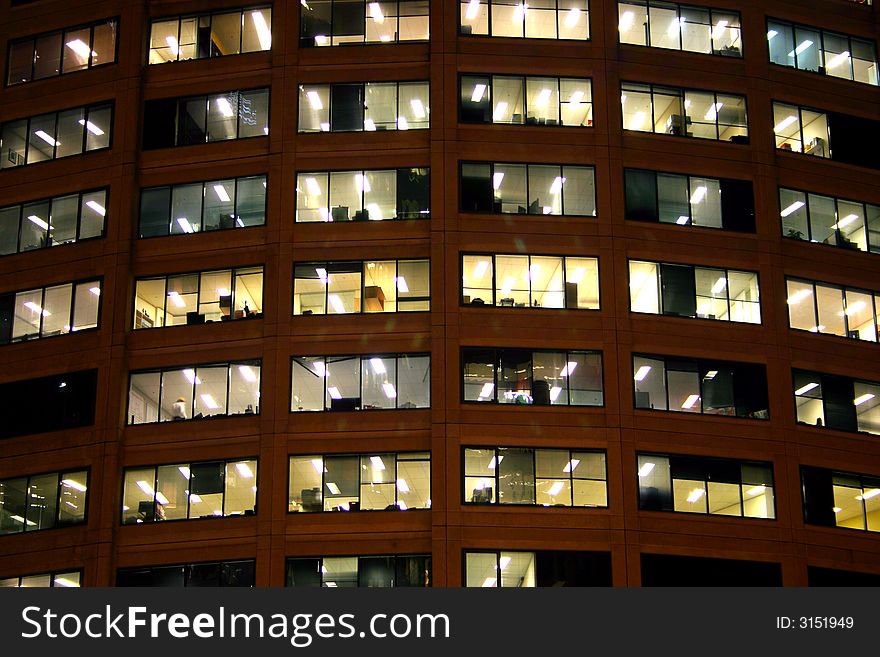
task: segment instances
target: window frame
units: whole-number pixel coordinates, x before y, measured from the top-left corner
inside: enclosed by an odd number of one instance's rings
[[[27,290],[18,290],[0,293],[0,298],[11,296],[17,300],[18,294],[40,291],[41,299],[40,326],[35,337],[29,337],[22,339],[15,339],[11,332],[9,342],[0,342],[0,347],[46,339],[101,330],[101,320],[103,308],[104,278],[100,277],[81,279],[46,285],[39,288],[34,288]],[[70,306],[68,317],[69,332],[50,335],[42,335],[46,315],[45,304],[46,291],[57,287],[69,286],[71,291]],[[95,326],[82,329],[74,330],[73,322],[76,310],[76,287],[86,283],[96,283],[99,290],[97,305]]]
[[[377,132],[404,132],[431,130],[430,117],[431,89],[430,79],[419,79],[413,80],[405,79],[403,80],[376,80],[341,82],[308,82],[302,81],[297,86],[297,105],[296,109],[297,123],[296,135],[339,134],[356,134]],[[367,85],[371,84],[395,84],[395,98],[396,118],[393,129],[385,127],[381,131],[377,125],[375,130],[367,130],[364,126],[364,107],[360,107],[360,129],[333,129],[333,87],[360,85],[365,98]],[[401,116],[400,84],[420,84],[426,86],[428,93],[428,106],[424,108],[427,125],[423,127],[408,127],[404,129],[398,127]],[[328,92],[327,108],[328,122],[329,130],[303,130],[300,125],[301,105],[303,92],[307,86],[317,89],[326,87]]]
[[[73,467],[60,470],[34,473],[20,476],[4,477],[1,481],[6,481],[14,479],[25,479],[25,503],[27,505],[31,479],[53,475],[57,476],[55,500],[55,513],[52,527],[27,531],[26,526],[26,518],[22,525],[21,531],[15,532],[7,532],[0,534],[0,542],[5,536],[24,535],[31,534],[35,532],[41,532],[78,527],[87,527],[89,522],[90,498],[89,492],[92,487],[91,478],[92,480],[91,465],[79,467]],[[67,524],[59,524],[59,514],[61,510],[63,477],[66,474],[76,473],[77,472],[86,472],[86,487],[82,520]]]
[[[625,43],[620,40],[619,29],[617,40],[620,46],[628,47],[633,46],[639,48],[653,48],[717,57],[734,57],[740,60],[744,58],[744,41],[742,37],[742,17],[740,12],[735,9],[730,9],[700,5],[687,4],[662,0],[636,0],[624,3],[617,1],[618,13],[621,4],[644,5],[646,13],[646,45]],[[682,22],[681,18],[682,8],[704,11],[709,15],[709,26],[718,25],[713,19],[715,13],[736,14],[739,19],[740,40],[740,47],[726,52],[715,48],[714,30],[710,31],[710,40],[711,52],[707,52],[683,49],[683,38],[681,29],[677,29],[679,40],[679,48],[667,48],[663,46],[654,45],[650,44],[651,26],[651,7],[660,4],[664,9],[670,10],[675,6],[676,18],[680,26]],[[733,54],[735,49],[737,54]]]
[[[420,43],[424,44],[430,42],[430,0],[426,0],[428,7],[428,25],[429,35],[427,39],[399,39],[400,30],[399,26],[401,18],[412,16],[412,14],[401,14],[401,5],[410,4],[405,0],[387,0],[387,4],[395,4],[397,8],[396,14],[392,17],[398,21],[397,37],[388,41],[376,40],[367,41],[367,28],[370,22],[368,17],[370,13],[366,9],[376,0],[363,0],[364,10],[363,41],[344,41],[340,43],[333,43],[337,36],[333,30],[333,7],[338,0],[329,0],[331,18],[328,32],[324,35],[329,43],[319,44],[314,41],[318,35],[309,36],[304,33],[307,22],[303,17],[304,3],[300,7],[300,31],[298,39],[298,49],[346,46],[375,45]]]
[[[880,388],[880,381],[872,381],[865,378],[830,374],[827,372],[796,367],[791,367],[792,379],[792,399],[795,423],[798,428],[809,427],[829,431],[839,431],[844,433],[865,436],[879,436],[880,432],[875,433],[858,428],[858,416],[857,405],[853,402],[854,429],[843,428],[838,426],[830,426],[827,421],[827,410],[825,393],[827,377],[833,377],[839,380],[844,379],[854,387],[859,383]],[[809,375],[809,378],[817,378],[822,391],[819,399],[822,403],[822,425],[808,423],[798,419],[798,399],[805,396],[812,388],[805,390],[799,395],[800,388],[796,388],[795,377],[802,374]]]
[[[813,328],[818,329],[822,326],[818,324],[819,306],[816,290],[817,286],[831,288],[841,293],[841,309],[844,313],[843,318],[845,335],[841,336],[834,333],[825,332],[821,330],[803,329],[791,325],[791,304],[787,304],[788,308],[789,329],[803,333],[810,333],[863,343],[880,342],[880,318],[875,310],[880,307],[880,293],[864,288],[859,288],[800,277],[785,275],[786,286],[790,282],[811,286],[812,291],[811,295],[813,304],[814,316],[817,320],[817,324]],[[858,331],[850,327],[849,315],[845,312],[846,296],[848,292],[870,296],[872,301],[871,311],[876,339],[872,341],[863,339],[859,337],[852,337],[852,333]]]
[[[591,42],[593,37],[591,27],[590,17],[591,17],[589,0],[586,1],[586,17],[587,35],[586,39],[563,39],[558,37],[560,15],[566,12],[559,9],[559,0],[556,0],[556,37],[529,37],[525,36],[526,20],[522,19],[523,36],[492,35],[493,12],[492,5],[510,6],[504,3],[487,0],[487,34],[477,34],[465,32],[461,17],[463,1],[457,1],[456,37],[497,38],[532,39],[543,41],[564,41],[574,44]]]

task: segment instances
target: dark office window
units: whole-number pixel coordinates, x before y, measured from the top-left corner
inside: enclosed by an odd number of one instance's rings
[[[880,574],[859,572],[855,571],[808,566],[807,570],[808,578],[808,586],[813,587],[880,587]]]
[[[145,150],[264,136],[268,135],[269,125],[269,89],[263,88],[242,91],[238,90],[197,97],[150,100],[145,103],[143,134],[143,146]]]
[[[474,551],[466,550],[463,555],[463,580],[466,587],[508,587],[521,588],[567,586],[594,586],[607,587],[612,585],[611,556],[609,552],[541,551],[535,552],[513,551]]]
[[[801,466],[804,519],[805,523],[830,527],[838,527],[871,532],[880,532],[880,476],[835,471],[816,467]]]
[[[75,525],[84,523],[86,519],[87,497],[89,476],[88,470],[79,470],[59,473],[26,476],[10,479],[0,480],[0,535],[34,531]]]
[[[0,384],[0,417],[5,418],[0,433],[0,438],[5,438],[88,426],[94,423],[97,377],[97,370],[86,370],[26,380],[19,380]]]
[[[82,571],[71,571],[69,572],[58,572],[35,574],[5,578],[0,578],[0,588],[50,588],[54,587],[75,588],[81,586]]]
[[[117,573],[116,587],[255,587],[255,561],[232,561],[119,569]]]
[[[321,587],[332,588],[377,587],[381,588],[398,587],[428,587],[432,585],[431,555],[398,555],[394,556],[353,556],[333,557],[289,558],[286,565],[286,587]]]
[[[628,220],[656,222],[671,224],[716,228],[741,232],[755,232],[755,216],[753,187],[751,181],[728,179],[719,179],[635,169],[625,169],[625,215]]]
[[[641,578],[643,587],[663,586],[668,587],[740,586],[782,586],[781,564],[777,563],[672,555],[650,554],[641,554]]]
[[[765,365],[724,361],[633,354],[634,396],[635,408],[742,417],[756,419],[769,419],[766,370]]]

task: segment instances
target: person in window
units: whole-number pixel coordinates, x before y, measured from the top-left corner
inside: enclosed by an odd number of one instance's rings
[[[248,305],[246,300],[244,303],[243,310],[243,314],[244,318],[248,318],[251,314],[251,311]]]
[[[186,416],[185,397],[179,397],[172,407],[172,413],[171,413],[173,421],[186,420]]]

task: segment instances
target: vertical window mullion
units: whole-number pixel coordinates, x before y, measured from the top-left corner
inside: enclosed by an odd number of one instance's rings
[[[525,187],[526,203],[526,207],[528,207],[530,203],[529,188],[529,171],[530,167],[527,163],[525,166]]]
[[[654,107],[654,100],[653,96],[654,94],[653,85],[649,85],[649,96],[651,108],[651,134],[656,132],[655,128]]]
[[[533,284],[531,274],[532,264],[531,260],[532,256],[530,255],[526,255],[527,261],[527,276],[529,296],[529,307],[532,307],[533,301]]]
[[[157,499],[159,490],[158,481],[158,466],[154,466],[153,469],[154,474],[153,483],[153,493],[152,516],[152,522],[156,522],[157,514],[157,506],[159,503]],[[189,518],[189,495],[187,495],[187,512],[186,517]]]
[[[498,403],[498,379],[500,366],[501,350],[493,350],[493,357],[494,361],[493,364],[494,373],[493,371],[494,381],[494,390],[495,402]],[[497,461],[496,464],[497,467]]]
[[[225,415],[228,416],[229,414],[229,401],[231,397],[231,379],[232,363],[227,363],[226,398],[226,406]]]
[[[491,278],[491,284],[492,288],[491,292],[492,306],[495,307],[497,302],[496,297],[497,276],[496,271],[496,258],[494,254],[490,254],[489,257],[492,269]]]

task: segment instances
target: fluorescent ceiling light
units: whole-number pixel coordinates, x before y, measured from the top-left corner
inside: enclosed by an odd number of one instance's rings
[[[180,226],[184,233],[193,233],[194,231],[192,226],[186,218],[181,217],[177,218],[177,222],[179,226]]]
[[[707,372],[704,378],[706,380],[711,380],[715,378],[716,375],[717,377],[718,371],[716,370],[712,370]]]
[[[777,124],[774,127],[774,132],[779,133],[789,126],[793,123],[797,121],[797,117],[794,115],[789,115]]]
[[[492,396],[494,388],[494,383],[487,382],[483,385],[479,395],[480,398],[488,398]]]
[[[569,473],[574,471],[578,466],[581,460],[577,459],[571,459],[566,465],[563,470],[564,472]]]
[[[397,119],[397,126],[398,130],[409,130],[408,120],[403,116],[399,116]]]
[[[368,6],[371,16],[376,23],[384,23],[385,17],[378,2],[372,2],[368,4]]]
[[[795,201],[781,211],[781,217],[785,218],[793,213],[798,210],[806,204],[802,201]]]
[[[848,215],[842,219],[832,226],[832,228],[841,229],[859,219],[858,215],[853,213]]]
[[[559,494],[562,490],[564,486],[564,482],[558,481],[552,485],[548,491],[548,496],[554,497]]]
[[[310,462],[318,474],[323,474],[324,470],[323,466],[323,462],[321,458],[313,458]]]
[[[488,270],[490,263],[486,260],[479,260],[473,271],[473,276],[476,278],[481,278],[485,275]]]
[[[339,495],[341,491],[340,490],[336,484],[336,483],[332,482],[328,482],[326,485],[331,494],[335,495]]]
[[[87,492],[87,487],[80,483],[72,479],[63,479],[61,483],[80,492]]]
[[[487,88],[487,84],[475,84],[471,99],[472,102],[480,102]]]
[[[579,90],[573,92],[568,101],[570,105],[579,105],[583,99],[585,95],[583,91]],[[575,9],[571,11],[579,11]]]
[[[176,37],[172,36],[166,36],[165,40],[170,49],[176,57],[180,52],[179,45]]]
[[[865,393],[854,399],[854,405],[859,406],[874,398],[876,396],[871,393]]]
[[[574,271],[570,276],[568,282],[576,284],[579,284],[582,280],[585,274],[585,267],[577,267]]]
[[[508,102],[502,101],[497,103],[494,109],[493,114],[493,121],[501,121],[505,116],[507,112]]]
[[[684,215],[680,215],[676,221],[677,225],[686,225],[690,220],[689,216]]]
[[[167,505],[170,503],[166,496],[160,491],[159,490],[156,494],[156,502],[157,502],[162,505]]]
[[[342,301],[339,296],[340,295],[332,294],[328,296],[328,300],[333,308],[336,314],[346,314],[347,312]]]
[[[189,480],[191,476],[191,472],[189,467],[185,466],[179,466],[178,469],[181,474],[185,479]]]
[[[57,146],[61,144],[58,142],[44,131],[42,130],[37,130],[34,134],[41,139],[47,143],[52,146]]]
[[[635,17],[633,11],[627,11],[622,14],[619,21],[619,31],[624,32],[629,30],[633,26]]]
[[[305,180],[306,186],[309,194],[313,196],[321,195],[321,190],[320,186],[317,181],[315,177],[307,177]]]
[[[714,121],[717,117],[717,113],[723,105],[720,101],[711,105],[709,109],[704,116],[704,120],[710,120]]]
[[[309,101],[310,105],[313,110],[323,110],[323,105],[320,96],[318,92],[314,90],[309,90],[306,94]]]
[[[96,296],[100,296],[101,292],[101,291],[100,287],[94,286],[90,288],[89,289],[89,290],[92,294]]]
[[[809,331],[814,333],[818,333],[825,330],[827,327],[824,325],[819,324],[819,325],[812,327]]]
[[[497,579],[494,577],[487,577],[484,581],[481,587],[495,587],[496,585]]]
[[[223,115],[223,116],[228,118],[233,116],[234,114],[232,107],[229,102],[225,97],[221,97],[216,99],[216,105],[219,110]]]
[[[370,456],[369,458],[374,469],[385,470],[385,465],[380,456]]]
[[[320,281],[325,284],[329,283],[329,278],[326,269],[322,268],[316,268],[316,272],[318,276]]]
[[[321,131],[325,132],[329,132],[330,130],[330,126],[329,122],[322,122],[321,121],[320,126]]]
[[[191,385],[197,383],[195,382],[201,383],[200,379],[196,379],[195,370],[193,369],[184,369],[182,373],[185,377],[190,383]]]
[[[373,119],[368,118],[364,120],[364,125],[365,131],[376,131],[377,129],[375,123]]]
[[[535,101],[536,107],[545,107],[549,101],[552,91],[547,88],[543,88],[539,93]]]
[[[155,496],[154,490],[152,488],[146,481],[142,480],[136,482],[137,486],[147,495],[151,497]]]
[[[798,45],[794,51],[788,53],[788,57],[793,57],[800,54],[809,48],[813,45],[813,41],[808,39]]]
[[[406,504],[403,500],[399,500],[397,503],[398,508],[403,511],[407,510],[408,508]]]
[[[384,219],[382,211],[380,207],[377,203],[371,203],[366,205],[366,208],[368,212],[369,220],[374,221],[380,221]]]
[[[367,177],[363,173],[359,173],[355,175],[355,185],[357,190],[359,194],[363,192],[371,193],[371,186]]]
[[[411,99],[410,102],[411,107],[415,116],[420,119],[425,118],[426,114],[425,107],[420,99]]]
[[[323,379],[326,375],[326,367],[324,361],[315,361],[313,364],[313,368],[317,375]]]
[[[207,407],[209,409],[213,410],[219,408],[219,406],[214,399],[212,395],[208,394],[201,394],[200,396],[203,402]]]
[[[812,295],[812,290],[808,288],[803,288],[792,294],[787,300],[788,305],[795,305],[799,303],[807,297]]]
[[[880,494],[880,488],[875,488],[866,492],[861,496],[863,500],[870,499]]]
[[[763,493],[766,489],[766,485],[757,485],[747,490],[745,494],[752,496],[757,495]]]
[[[849,51],[844,51],[826,62],[826,68],[834,68],[845,62],[849,59],[850,55]]]
[[[102,217],[106,215],[106,211],[105,207],[93,200],[89,200],[91,201],[87,201],[85,205],[91,209]]]
[[[835,514],[841,512],[843,508],[839,507],[833,507],[833,509],[832,509]]]
[[[399,478],[396,482],[397,487],[400,492],[405,494],[410,492],[410,489],[405,479]]]
[[[562,391],[562,388],[558,386],[551,387],[549,396],[551,402],[555,402],[558,398]]]
[[[397,288],[400,292],[405,294],[410,292],[406,281],[403,276],[396,277]]]
[[[810,391],[818,387],[819,384],[815,382],[811,382],[794,391],[796,396],[801,396]]]
[[[556,176],[554,179],[550,187],[549,192],[552,196],[558,194],[562,191],[563,184],[567,181],[565,177]]]
[[[88,131],[97,136],[100,136],[104,134],[103,130],[92,122],[90,121],[85,121],[83,118],[77,121],[80,125],[84,125]]]
[[[244,379],[248,382],[253,383],[257,381],[257,377],[253,370],[250,366],[239,366],[238,369]]]
[[[177,291],[172,291],[168,293],[168,295],[172,302],[176,307],[182,308],[186,306],[186,302],[180,295]]]
[[[499,560],[499,566],[500,570],[504,570],[509,565],[512,560],[512,558],[507,556],[502,556]]]
[[[705,489],[701,488],[693,489],[687,498],[686,501],[690,503],[694,503],[698,501],[705,493]]]
[[[56,586],[67,587],[71,587],[73,588],[80,587],[80,584],[69,579],[62,577],[57,577],[54,579],[54,583]]]
[[[727,28],[728,22],[727,20],[719,20],[716,24],[712,32],[712,39],[719,39],[723,35],[726,28]]]
[[[81,59],[87,60],[91,52],[91,51],[88,45],[80,39],[76,39],[66,43],[66,46],[76,53]]]
[[[465,16],[466,20],[470,21],[474,20],[477,16],[479,12],[480,8],[480,0],[470,0]]]
[[[523,3],[516,6],[512,17],[512,22],[516,23],[520,23],[525,19],[525,15],[528,8],[528,4]]]
[[[567,28],[573,28],[577,24],[580,19],[580,9],[575,7],[569,10],[566,15],[565,24]]]
[[[493,189],[496,190],[500,189],[501,184],[503,179],[505,175],[503,172],[497,172],[493,174]]]
[[[325,45],[328,41],[328,39],[326,35],[315,35],[315,37],[314,37],[316,45],[321,46]]]
[[[393,384],[387,382],[382,384],[383,391],[388,399],[393,399],[397,397],[397,393]]]
[[[494,456],[493,456],[488,464],[487,468],[490,470],[495,470],[497,463],[501,461]],[[481,480],[479,488],[481,491],[484,487],[484,484]]]
[[[691,394],[687,398],[681,406],[681,408],[686,409],[691,409],[696,403],[700,398],[698,394]]]
[[[244,478],[253,478],[254,474],[248,464],[244,462],[239,462],[241,463],[236,463],[236,468],[241,476]]]
[[[713,286],[711,290],[712,294],[716,295],[721,293],[721,291],[725,289],[727,285],[727,279],[724,277],[719,277]]]
[[[642,365],[637,371],[634,376],[634,380],[639,382],[643,381],[651,370],[653,366],[646,365]]]
[[[223,287],[215,289],[219,297],[220,296],[230,296],[230,292],[227,288]]]
[[[846,305],[845,315],[850,316],[859,312],[863,310],[866,306],[866,302],[862,301],[858,301],[854,303]]]
[[[379,374],[385,374],[387,370],[381,358],[371,358],[369,362],[374,373]]]
[[[49,224],[36,215],[28,215],[28,219],[39,227],[44,230],[49,230]]]
[[[579,364],[575,361],[568,361],[561,371],[560,374],[561,377],[566,377],[571,375]]]
[[[769,30],[767,34],[768,41],[775,37],[778,33],[776,30]]]
[[[651,462],[647,462],[642,465],[638,472],[638,477],[645,477],[649,475],[653,470],[655,468],[655,464]]]
[[[707,186],[698,186],[693,193],[690,199],[690,203],[693,205],[696,205],[703,201],[707,191]]]
[[[225,188],[222,184],[218,184],[213,186],[215,192],[221,202],[226,203],[230,202],[230,198]]]
[[[342,399],[341,394],[336,386],[328,387],[327,391],[331,399]]]
[[[256,29],[261,48],[263,50],[269,50],[271,47],[271,32],[261,11],[252,11],[251,16],[252,20]]]
[[[645,121],[646,117],[646,113],[643,111],[638,111],[633,117],[630,123],[630,129],[637,130],[641,128]]]
[[[49,311],[45,310],[35,303],[33,302],[25,302],[23,305],[34,312],[41,314],[45,317],[52,315]]]

